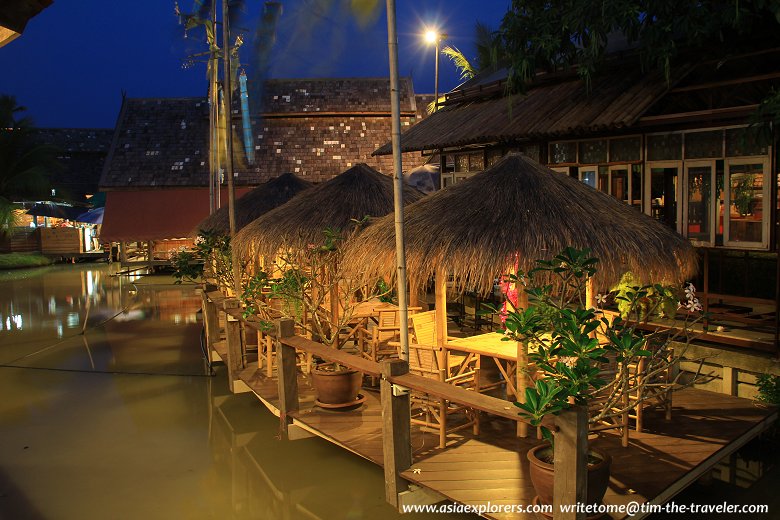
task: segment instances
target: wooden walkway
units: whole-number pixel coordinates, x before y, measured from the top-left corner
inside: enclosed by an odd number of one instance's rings
[[[621,448],[618,435],[603,434],[592,438],[591,443],[613,456],[611,483],[604,503],[626,503],[631,501],[665,503],[712,468],[720,460],[748,442],[776,419],[778,412],[756,406],[753,401],[695,389],[686,389],[675,393],[672,421],[666,422],[661,413],[647,412],[646,431],[641,433],[631,432],[629,448]],[[465,432],[450,436],[446,449],[438,449],[438,436],[412,428],[414,462],[411,469],[403,473],[404,478],[459,503],[474,505],[530,504],[534,493],[528,474],[527,450],[540,441],[514,437],[515,423],[505,419],[483,421],[480,435],[476,438]],[[294,424],[377,464],[383,464],[381,410],[378,391],[364,390],[365,403],[353,411],[331,411],[314,407],[314,392],[305,374],[298,377],[300,411],[293,414]],[[251,366],[238,373],[239,377],[272,412],[279,416],[277,380],[268,377],[251,362]],[[537,518],[533,515],[486,513],[484,517],[500,519]],[[226,359],[226,346],[221,341],[214,346],[221,358]]]

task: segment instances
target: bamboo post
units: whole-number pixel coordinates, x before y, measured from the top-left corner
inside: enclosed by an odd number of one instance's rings
[[[412,464],[411,437],[410,398],[409,392],[403,389],[395,388],[388,378],[408,373],[409,367],[405,360],[384,360],[381,367],[382,377],[380,383],[380,394],[383,424],[383,451],[386,501],[397,508],[399,504],[398,494],[408,489],[408,482],[401,477],[401,473],[409,469]]]
[[[297,379],[296,354],[295,348],[283,344],[281,340],[294,335],[295,327],[294,320],[290,319],[275,320],[277,341],[277,363],[280,416],[281,427],[285,434],[289,433],[289,426],[293,420],[287,415],[299,410],[299,403]]]
[[[226,299],[223,303],[223,308],[226,312],[226,324],[227,358],[228,378],[229,388],[232,393],[239,392],[235,384],[238,379],[238,373],[243,367],[243,355],[241,326],[241,322],[227,311],[240,308],[240,302],[236,299]]]
[[[152,242],[151,240],[147,242],[147,257],[149,273],[153,273],[154,269],[153,260],[153,240]]]
[[[518,402],[523,403],[526,401],[525,390],[529,385],[528,370],[528,347],[527,342],[517,342],[516,385],[516,395]],[[518,300],[517,305],[518,309],[526,309],[528,306],[528,299],[527,295],[522,287],[517,287]],[[521,421],[517,421],[517,436],[523,438],[528,437],[528,423]]]
[[[127,263],[127,242],[122,241],[120,244],[119,258],[120,262],[120,267],[124,267]]]
[[[587,437],[588,433],[587,422],[587,410],[581,406],[576,406],[562,412],[556,419],[558,430],[555,436],[554,462],[553,515],[553,520],[583,520],[587,517],[585,511],[563,511],[561,506],[568,506],[585,503],[587,495]]]
[[[447,303],[446,299],[447,287],[447,277],[445,272],[437,267],[435,275],[435,319],[437,346],[443,347],[446,342],[447,332]]]

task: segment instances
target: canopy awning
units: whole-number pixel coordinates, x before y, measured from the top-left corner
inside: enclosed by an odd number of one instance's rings
[[[150,190],[124,191],[112,191],[107,193],[101,236],[103,241],[140,241],[169,239],[189,237],[196,225],[209,215],[209,192],[207,188],[159,188]],[[236,198],[242,195],[250,188],[236,189]],[[223,204],[227,205],[226,194],[227,190],[223,190]]]

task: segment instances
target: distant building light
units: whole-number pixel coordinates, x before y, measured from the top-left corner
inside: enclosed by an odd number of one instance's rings
[[[54,197],[56,196],[56,190],[57,189],[53,188],[51,190],[51,196]]]

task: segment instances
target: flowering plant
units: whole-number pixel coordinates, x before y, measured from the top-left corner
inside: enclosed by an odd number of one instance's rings
[[[676,378],[667,378],[673,364],[677,362],[692,339],[691,326],[702,318],[701,314],[689,314],[671,327],[652,324],[652,320],[660,315],[672,318],[679,303],[696,312],[701,310],[695,297],[695,290],[689,285],[684,292],[672,286],[624,284],[612,293],[595,296],[597,307],[590,307],[585,300],[586,288],[596,273],[598,260],[590,256],[590,250],[567,248],[550,261],[537,261],[537,267],[526,274],[518,273],[509,276],[511,281],[524,289],[529,301],[527,308],[511,305],[505,320],[505,339],[526,343],[529,348],[529,366],[525,368],[534,384],[525,390],[524,402],[515,403],[532,424],[538,426],[545,415],[556,414],[573,405],[588,405],[598,399],[600,406],[591,412],[589,422],[600,423],[628,412],[661,391],[670,391],[682,386]],[[612,298],[619,304],[620,313],[611,314],[602,308]],[[542,426],[543,436],[553,443],[552,431]],[[645,371],[642,377],[637,377],[637,367],[642,359]],[[672,343],[681,345],[683,349],[672,350]]]

